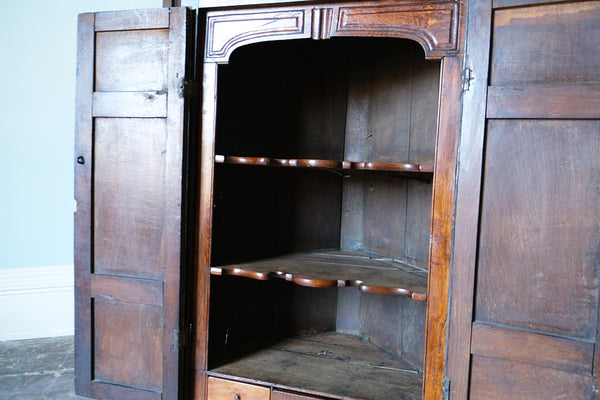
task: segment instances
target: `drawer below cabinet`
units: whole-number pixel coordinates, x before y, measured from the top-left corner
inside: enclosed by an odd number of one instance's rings
[[[270,400],[270,389],[265,387],[231,381],[212,377],[208,377],[208,400]]]
[[[271,400],[324,400],[326,399],[306,395],[286,392],[275,390],[273,390],[271,398]]]

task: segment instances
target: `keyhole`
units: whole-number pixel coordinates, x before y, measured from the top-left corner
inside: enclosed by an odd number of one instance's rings
[[[235,400],[241,400],[241,396],[238,394],[235,395]]]

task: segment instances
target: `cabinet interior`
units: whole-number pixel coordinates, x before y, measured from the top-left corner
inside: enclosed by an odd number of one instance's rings
[[[234,52],[227,64],[219,65],[212,220],[209,340],[209,374],[239,377],[339,397],[362,399],[397,398],[399,392],[410,398],[420,398],[423,366],[426,307],[426,299],[433,170],[435,151],[440,67],[439,60],[425,60],[421,46],[408,40],[380,38],[339,38],[321,41],[303,40],[267,42],[241,47]]]

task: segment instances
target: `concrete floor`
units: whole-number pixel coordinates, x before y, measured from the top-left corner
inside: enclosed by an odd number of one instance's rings
[[[0,342],[0,400],[59,400],[88,399],[74,394],[74,350],[73,337],[64,337]]]

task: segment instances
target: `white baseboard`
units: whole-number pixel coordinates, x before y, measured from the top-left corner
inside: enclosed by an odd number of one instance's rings
[[[73,265],[55,266],[24,268],[0,269],[0,341],[73,335],[74,331],[74,272]]]

